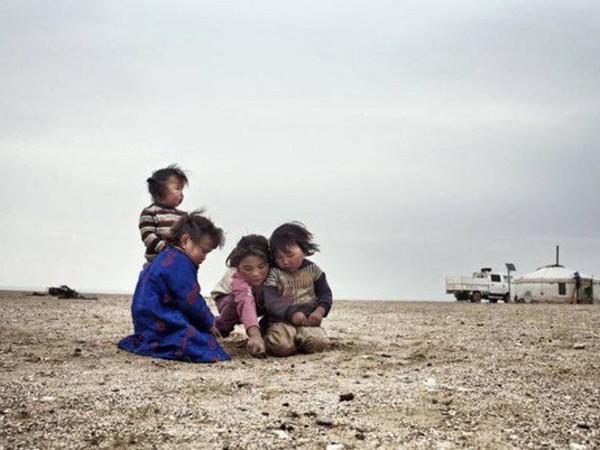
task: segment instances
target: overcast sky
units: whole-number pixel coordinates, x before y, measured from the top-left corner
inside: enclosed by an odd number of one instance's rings
[[[268,235],[280,223],[299,219],[312,231],[323,250],[312,259],[324,269],[337,299],[453,299],[444,293],[444,275],[468,274],[484,265],[504,270],[506,261],[514,263],[520,275],[555,261],[555,245],[560,245],[563,265],[600,277],[600,155],[600,3],[596,1],[459,0],[455,1],[186,1],[48,1],[0,0],[0,223],[4,238],[0,260],[0,286],[45,287],[66,284],[78,290],[132,292],[143,262],[143,246],[136,226],[141,209],[150,203],[145,181],[155,169],[177,162],[191,178],[182,209],[207,208],[209,216],[228,233],[226,247],[211,254],[198,271],[203,292],[208,294],[225,269],[224,259],[240,237],[250,232]]]

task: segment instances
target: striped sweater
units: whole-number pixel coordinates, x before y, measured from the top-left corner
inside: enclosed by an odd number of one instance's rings
[[[292,314],[299,311],[309,316],[320,305],[325,311],[326,317],[332,307],[332,291],[327,281],[325,273],[315,264],[305,258],[298,271],[292,274],[277,267],[271,269],[263,285],[264,299],[269,322],[282,321],[290,322]]]
[[[141,212],[139,220],[139,229],[141,234],[141,238],[146,248],[145,257],[148,262],[152,261],[166,246],[166,240],[172,226],[185,212],[174,208],[161,205],[157,203],[153,203]]]

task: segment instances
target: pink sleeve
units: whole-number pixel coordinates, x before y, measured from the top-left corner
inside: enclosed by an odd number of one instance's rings
[[[236,272],[232,277],[232,289],[237,307],[237,311],[246,330],[254,326],[258,326],[258,319],[256,309],[256,302],[250,285]]]

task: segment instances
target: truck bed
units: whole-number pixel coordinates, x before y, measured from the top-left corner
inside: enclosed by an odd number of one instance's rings
[[[446,279],[446,293],[450,294],[458,292],[487,291],[489,288],[489,281],[486,279],[479,279],[466,276],[447,276]]]

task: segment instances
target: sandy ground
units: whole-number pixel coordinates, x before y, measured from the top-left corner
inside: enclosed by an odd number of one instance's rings
[[[99,448],[332,449],[442,449],[465,448],[490,449],[532,448],[585,449],[600,448],[600,305],[552,305],[337,301],[325,325],[335,345],[326,353],[260,360],[249,357],[243,348],[244,336],[237,332],[223,344],[233,357],[231,362],[203,365],[149,359],[119,351],[114,343],[131,331],[129,296],[101,296],[99,300],[61,300],[51,297],[36,297],[23,293],[0,292],[0,448]]]

